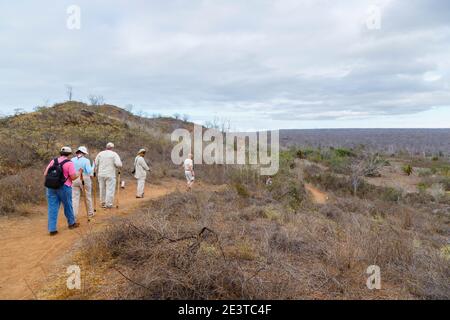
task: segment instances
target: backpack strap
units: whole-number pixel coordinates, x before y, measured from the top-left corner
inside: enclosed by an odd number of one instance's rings
[[[59,164],[62,170],[63,170],[63,168],[64,164],[65,164],[71,161],[72,160],[66,159],[64,160]],[[66,179],[65,177],[65,181],[67,181],[69,177],[69,175]]]
[[[64,164],[71,161],[72,160],[66,159],[64,160],[60,163],[61,168],[62,168]]]

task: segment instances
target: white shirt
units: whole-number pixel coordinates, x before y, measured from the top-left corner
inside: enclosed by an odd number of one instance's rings
[[[121,168],[122,164],[121,160],[119,156],[116,152],[110,150],[101,151],[97,156],[95,160],[95,165],[98,171],[98,176],[107,177],[116,177],[116,168]]]
[[[193,168],[193,160],[188,158],[186,159],[185,159],[184,163],[184,167],[185,171],[191,171]]]
[[[135,178],[138,179],[145,179],[147,174],[147,170],[148,172],[150,169],[147,164],[143,156],[137,156],[135,159]]]

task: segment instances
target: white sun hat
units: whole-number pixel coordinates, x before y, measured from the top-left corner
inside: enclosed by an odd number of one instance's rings
[[[139,150],[138,153],[139,154],[147,152],[145,151],[147,150],[143,148]]]
[[[85,146],[81,146],[77,149],[77,153],[79,151],[86,155],[87,155],[89,154],[87,148]]]
[[[114,143],[110,142],[108,143],[107,143],[106,147],[109,148],[114,148],[114,146],[115,148]]]

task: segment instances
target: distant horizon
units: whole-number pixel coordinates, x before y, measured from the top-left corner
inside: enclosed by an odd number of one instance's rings
[[[264,128],[257,130],[246,130],[234,129],[230,131],[237,132],[247,132],[264,131],[277,130],[281,131],[296,130],[422,130],[450,130],[450,123],[449,127],[383,127],[321,127],[301,128],[297,127],[285,128]],[[14,116],[14,110],[19,110],[23,111],[27,113],[36,111],[34,110],[38,105],[37,105],[33,107],[23,108],[13,108],[11,113],[7,114],[2,114],[0,111],[0,117],[5,116]],[[47,107],[52,107],[59,104],[63,104],[69,102],[90,104],[84,101],[73,100],[71,101],[66,101],[56,102],[50,106],[44,106]],[[210,119],[205,121],[197,121],[194,119],[189,119],[188,122],[196,123],[204,126],[206,122],[213,120],[214,119]],[[120,108],[126,111],[126,106],[117,105],[113,103],[105,102],[104,105],[109,105]],[[160,113],[163,118],[173,118],[173,115],[165,114]],[[140,116],[144,117],[149,118],[154,118],[147,112]],[[133,110],[131,113],[138,117],[139,110]],[[154,112],[154,114],[159,114],[159,112]],[[450,122],[450,118],[448,122]]]
[[[438,128],[418,127],[405,128],[381,127],[366,128],[350,127],[346,127],[344,128],[312,128],[304,129],[300,128],[284,129],[279,129],[280,131],[293,130],[450,130],[450,126],[449,128]]]

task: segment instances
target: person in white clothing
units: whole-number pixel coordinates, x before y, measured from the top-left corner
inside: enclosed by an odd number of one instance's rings
[[[116,182],[116,170],[122,167],[122,162],[118,154],[111,150],[115,147],[113,143],[109,142],[106,147],[106,149],[98,154],[95,160],[95,166],[99,184],[100,200],[103,208],[112,208],[114,203],[115,192]]]
[[[185,159],[183,166],[185,173],[185,178],[186,176],[188,190],[191,190],[194,183],[195,177],[195,173],[193,169],[193,159],[192,161],[193,155],[191,154],[189,154],[187,159]]]
[[[144,196],[145,183],[147,174],[147,171],[150,171],[150,169],[146,162],[144,158],[146,151],[145,149],[140,149],[136,158],[135,157],[134,170],[134,176],[137,180],[137,191],[136,198],[143,198]]]
[[[88,211],[87,213],[89,217],[94,217],[94,212],[92,198],[91,191],[92,193],[92,185],[91,176],[93,173],[93,168],[89,159],[86,158],[88,151],[86,147],[80,146],[76,152],[76,156],[71,160],[74,164],[76,171],[80,173],[80,177],[72,182],[72,198],[74,213],[75,216],[77,216],[79,207],[80,197],[83,192],[85,192],[84,197],[86,197],[87,207],[88,205]],[[84,181],[84,187],[82,186]]]

